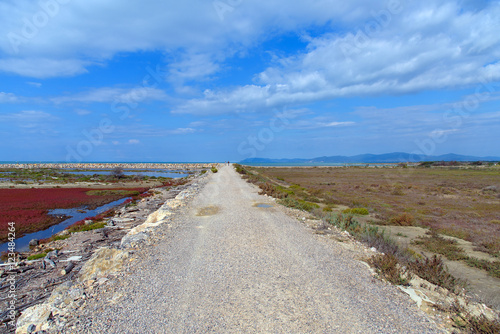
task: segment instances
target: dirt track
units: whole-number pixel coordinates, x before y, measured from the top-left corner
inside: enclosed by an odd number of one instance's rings
[[[374,279],[364,264],[353,259],[349,252],[339,245],[315,235],[307,228],[275,207],[257,207],[259,203],[275,204],[257,193],[256,189],[242,180],[231,167],[222,167],[218,173],[210,176],[206,185],[193,201],[177,215],[171,229],[167,230],[161,241],[152,247],[136,252],[141,260],[132,263],[127,274],[120,277],[107,294],[103,294],[98,300],[90,300],[81,316],[77,332],[108,333],[434,333],[441,330],[405,296],[394,287]]]

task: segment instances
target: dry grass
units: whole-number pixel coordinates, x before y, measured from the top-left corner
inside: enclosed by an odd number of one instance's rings
[[[412,272],[435,284],[451,290],[458,290],[463,287],[464,283],[450,274],[440,258],[434,257],[430,259],[424,257],[405,247],[401,247],[376,226],[364,223],[360,223],[354,218],[350,209],[343,213],[336,213],[330,212],[332,204],[328,202],[321,211],[318,204],[307,202],[302,198],[317,196],[324,206],[325,198],[321,198],[321,192],[316,189],[307,188],[294,183],[288,189],[276,183],[261,171],[257,173],[235,164],[237,170],[247,181],[259,185],[261,192],[275,197],[283,195],[279,202],[284,205],[308,211],[321,218],[323,222],[319,230],[325,230],[327,226],[331,224],[342,230],[348,231],[354,237],[371,247],[375,247],[382,255],[373,257],[368,261],[382,277],[395,284],[407,284],[411,278]],[[405,223],[413,221],[413,217],[409,215],[404,215],[398,221]],[[365,213],[366,209],[357,207]]]
[[[271,168],[250,168],[271,179],[280,179],[284,183],[294,185],[301,188],[288,190],[311,194],[318,199],[320,204],[329,205],[341,204],[351,207],[365,207],[377,218],[387,223],[393,222],[398,225],[412,225],[430,227],[437,231],[473,242],[478,248],[493,255],[500,256],[500,242],[499,211],[500,201],[499,194],[493,191],[483,191],[487,186],[500,185],[500,169],[491,168],[479,169],[417,168],[394,168],[326,167],[316,168],[312,167],[282,168],[275,167]]]
[[[427,258],[417,259],[409,264],[410,270],[416,273],[421,277],[426,280],[432,283],[445,288],[451,291],[459,292],[457,291],[465,286],[465,282],[452,276],[448,271],[446,267],[442,261],[441,257],[435,255],[431,258]]]
[[[397,216],[393,217],[389,220],[389,224],[391,225],[402,226],[413,226],[415,222],[415,218],[410,214],[408,213],[404,213]]]
[[[413,241],[414,244],[423,246],[424,248],[433,253],[444,255],[447,259],[452,260],[463,260],[468,258],[463,249],[458,246],[458,242],[455,240],[444,238],[436,233],[430,233],[430,236],[418,238],[417,240]]]
[[[376,268],[377,273],[393,284],[398,285],[408,285],[411,280],[411,274],[407,269],[400,266],[398,259],[393,255],[391,254],[375,255],[369,259],[369,264]]]
[[[474,315],[469,312],[462,306],[456,301],[447,311],[455,315],[450,318],[454,321],[454,326],[463,330],[468,333],[479,334],[495,334],[500,333],[500,319],[489,319],[483,315],[477,316]]]

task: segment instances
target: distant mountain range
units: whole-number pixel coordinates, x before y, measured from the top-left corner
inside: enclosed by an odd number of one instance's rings
[[[257,158],[250,158],[242,160],[241,163],[245,164],[260,163],[388,163],[411,162],[434,161],[500,161],[500,157],[494,157],[490,156],[486,157],[479,157],[454,154],[448,154],[436,156],[418,155],[400,152],[393,152],[395,153],[379,154],[364,154],[352,156],[326,156],[309,159],[293,158],[295,159],[279,159]]]

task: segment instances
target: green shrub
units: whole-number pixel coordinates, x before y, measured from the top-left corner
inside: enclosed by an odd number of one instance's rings
[[[352,208],[350,209],[346,209],[342,212],[346,214],[368,215],[369,213],[369,211],[365,208]]]
[[[38,242],[41,244],[43,244],[48,243],[53,241],[69,239],[68,238],[71,236],[68,234],[64,235],[54,235],[49,238],[43,239]]]
[[[103,190],[90,190],[86,192],[87,195],[92,196],[108,196],[117,195],[127,197],[136,196],[140,195],[140,191],[130,190],[125,190],[117,189],[119,190],[111,189],[107,189]]]
[[[218,170],[214,165],[211,169],[212,173],[217,173],[218,171]]]
[[[437,254],[444,255],[447,259],[452,260],[461,260],[468,259],[463,249],[459,247],[457,241],[455,240],[444,238],[438,234],[432,231],[430,237],[421,237],[413,241],[414,244],[423,246],[429,251]]]
[[[278,203],[288,207],[295,208],[301,210],[307,211],[309,212],[317,208],[319,208],[319,205],[301,200],[293,199],[295,198],[286,197],[284,198],[279,200]]]
[[[238,172],[240,174],[247,174],[246,170],[239,164],[233,164],[234,167],[237,173]]]
[[[38,259],[43,258],[48,254],[45,252],[41,253],[40,253],[28,256],[27,259],[29,261]]]
[[[83,232],[98,229],[103,228],[107,225],[106,224],[105,222],[95,222],[95,223],[87,225],[74,225],[69,227],[68,230],[71,233]]]
[[[493,277],[500,278],[500,262],[498,261],[490,261],[482,259],[478,259],[473,257],[467,257],[467,259],[465,259],[466,264],[472,267],[478,268],[487,271],[489,275]]]
[[[339,229],[347,231],[352,234],[355,235],[361,232],[362,228],[362,226],[355,220],[354,220],[352,215],[347,215],[339,213],[335,215],[331,214],[326,216],[325,220],[329,223],[339,228]]]
[[[401,196],[406,194],[403,191],[403,187],[404,189],[403,185],[399,184],[396,184],[394,187],[392,192],[390,193],[393,195]]]

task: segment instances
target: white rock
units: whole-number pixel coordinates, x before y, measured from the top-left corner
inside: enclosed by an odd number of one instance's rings
[[[53,309],[52,305],[44,304],[40,304],[31,307],[23,311],[21,315],[18,319],[16,325],[16,334],[23,334],[27,333],[28,327],[33,324],[38,327],[47,322],[52,313]]]
[[[145,241],[149,238],[148,234],[144,232],[134,233],[129,233],[133,231],[130,231],[127,235],[122,238],[121,243],[121,247],[123,248],[127,248],[134,247]]]
[[[122,268],[126,261],[129,257],[129,252],[121,250],[108,248],[101,248],[96,251],[92,256],[85,264],[82,268],[79,273],[79,281],[83,282],[88,280],[106,276],[107,274],[114,273],[118,272]]]

